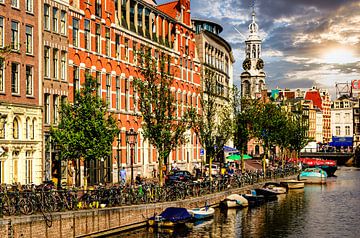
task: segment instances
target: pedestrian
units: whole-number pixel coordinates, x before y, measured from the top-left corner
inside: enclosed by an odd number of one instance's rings
[[[125,184],[126,180],[126,172],[125,167],[121,167],[123,168],[120,170],[121,183],[124,184]]]

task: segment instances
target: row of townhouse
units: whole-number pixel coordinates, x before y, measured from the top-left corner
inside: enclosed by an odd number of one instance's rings
[[[59,151],[52,141],[49,133],[51,126],[56,126],[59,121],[59,108],[62,101],[73,101],[75,92],[80,89],[86,74],[90,74],[97,79],[99,86],[98,94],[109,104],[108,110],[115,113],[120,130],[118,137],[114,140],[112,156],[87,164],[86,168],[93,176],[91,183],[117,182],[119,169],[123,167],[130,171],[130,163],[134,170],[148,177],[157,167],[157,156],[156,151],[143,136],[136,101],[137,93],[133,86],[133,80],[139,77],[139,62],[136,52],[145,49],[150,51],[154,57],[165,56],[169,68],[174,75],[173,91],[177,101],[177,111],[179,118],[189,106],[200,108],[200,101],[202,61],[198,56],[195,30],[192,25],[190,13],[190,0],[180,0],[158,5],[153,0],[44,0],[0,1],[0,47],[11,45],[11,52],[1,55],[5,58],[0,65],[0,141],[1,183],[38,183],[61,176],[64,183],[80,185],[84,184],[84,164],[78,161],[57,161]],[[178,147],[171,154],[169,159],[185,169],[191,169],[194,163],[200,162],[200,144],[193,131],[187,131],[187,144]],[[219,78],[219,87],[224,94],[223,87],[232,84],[232,54],[217,52],[219,57],[218,67],[224,77]],[[129,145],[126,141],[126,132],[131,129],[138,133],[134,149],[134,160],[131,161]],[[226,48],[225,52],[231,52],[231,48]]]

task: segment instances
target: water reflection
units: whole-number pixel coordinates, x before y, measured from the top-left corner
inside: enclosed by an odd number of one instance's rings
[[[360,170],[347,168],[343,168],[337,172],[338,177],[330,179],[327,185],[306,185],[305,189],[295,190],[291,190],[288,194],[280,196],[277,201],[270,202],[256,208],[247,208],[240,210],[231,209],[227,210],[216,209],[215,217],[210,220],[194,223],[193,227],[189,228],[161,230],[156,230],[145,228],[125,233],[119,234],[113,237],[147,238],[160,237],[191,237],[195,238],[242,237],[347,237],[357,237],[360,232],[360,222],[359,218],[360,210]]]

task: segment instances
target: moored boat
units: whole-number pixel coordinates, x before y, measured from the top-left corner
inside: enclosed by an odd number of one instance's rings
[[[300,189],[304,188],[304,182],[296,180],[284,180],[279,183],[281,184],[288,187],[288,189]]]
[[[164,210],[161,214],[149,218],[148,223],[149,226],[160,227],[171,227],[184,224],[191,221],[193,217],[185,208],[173,207],[169,207]]]
[[[254,207],[262,205],[265,201],[265,197],[262,195],[257,195],[255,190],[251,190],[251,192],[250,193],[242,194],[242,196],[248,200],[249,207]]]
[[[337,167],[337,161],[335,160],[329,160],[314,158],[303,158],[299,159],[302,164],[303,164],[304,168],[311,168],[318,167],[322,169],[326,172],[328,177],[334,176],[335,171],[336,173]]]
[[[264,184],[263,188],[268,189],[274,192],[278,195],[280,194],[284,194],[288,192],[288,187],[286,186],[284,186],[278,183],[272,182],[267,182],[269,183],[265,183],[265,186]]]
[[[255,190],[257,195],[263,195],[266,202],[267,201],[272,201],[277,200],[277,195],[279,194],[274,191],[270,189],[266,188],[258,188],[256,189]]]
[[[327,173],[323,170],[320,168],[314,167],[316,168],[307,168],[300,173],[299,176],[299,180],[305,183],[324,184],[326,183],[327,175]]]
[[[214,208],[210,207],[201,207],[203,208],[199,208],[189,209],[188,211],[194,218],[198,220],[202,219],[206,219],[211,217],[214,216],[215,210]]]
[[[242,196],[238,194],[231,194],[222,202],[226,207],[230,208],[234,208],[247,207],[248,205],[248,200],[246,199]]]

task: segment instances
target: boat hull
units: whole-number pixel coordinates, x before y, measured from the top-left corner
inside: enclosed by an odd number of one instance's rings
[[[233,194],[229,196],[223,201],[223,203],[224,205],[229,208],[236,208],[247,207],[248,205],[248,201],[242,196],[238,194]]]
[[[266,202],[267,201],[272,201],[277,200],[277,193],[275,193],[275,192],[265,188],[257,188],[259,189],[255,189],[257,195],[263,195]]]
[[[287,186],[288,189],[300,189],[304,188],[304,182],[296,180],[284,180],[286,181],[281,181],[280,184],[284,184],[282,185]]]
[[[209,218],[214,216],[215,210],[214,208],[210,207],[208,208],[204,208],[188,210],[190,214],[192,214],[193,217],[198,220],[205,219]]]
[[[299,180],[300,181],[308,184],[324,184],[326,183],[327,173],[323,170],[320,168],[306,168],[305,170],[300,173],[298,178]]]
[[[249,207],[254,207],[259,206],[265,203],[265,197],[262,195],[243,194],[244,198],[248,199]]]

